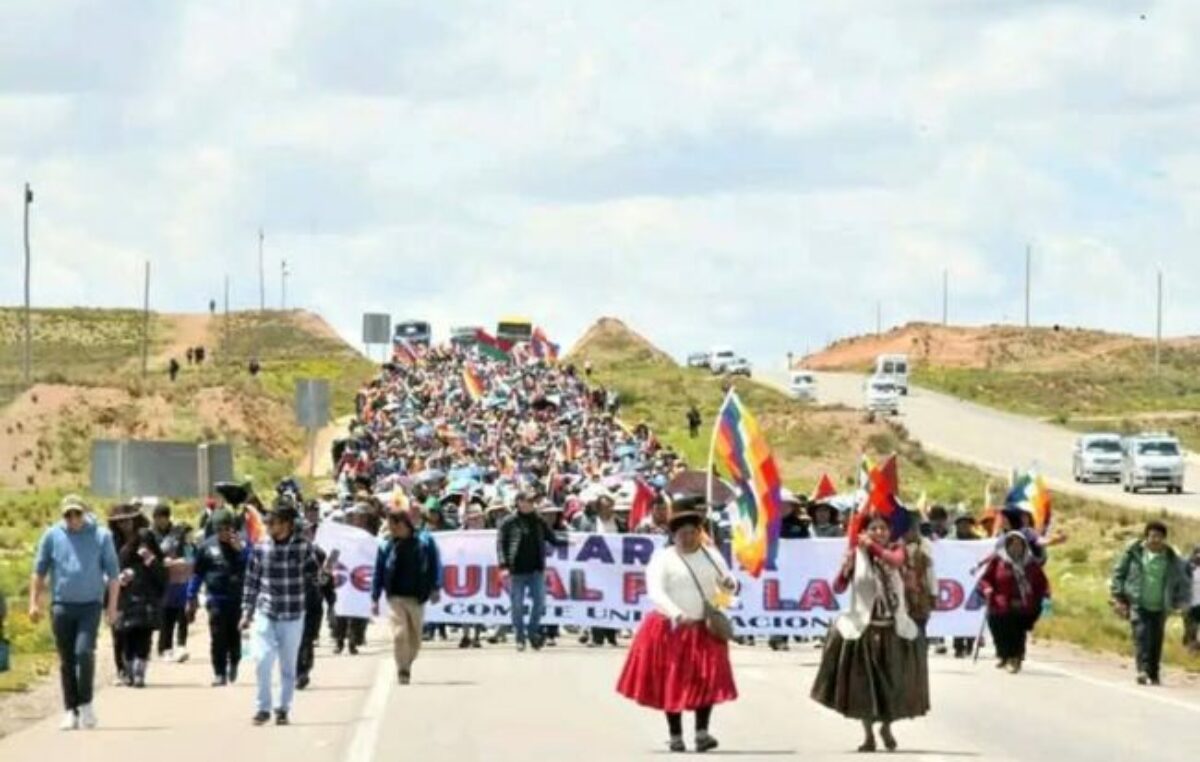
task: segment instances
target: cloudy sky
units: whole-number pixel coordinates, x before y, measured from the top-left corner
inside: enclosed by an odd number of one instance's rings
[[[290,263],[289,302],[320,312],[354,340],[363,310],[429,318],[437,329],[527,313],[567,343],[599,315],[618,315],[672,352],[730,342],[760,362],[874,328],[877,303],[885,324],[940,318],[942,272],[950,272],[952,321],[978,323],[1021,319],[1025,246],[1034,249],[1034,320],[1151,333],[1154,269],[1167,272],[1167,332],[1200,334],[1200,3],[1190,0],[1027,0],[543,2],[199,2],[6,0],[0,35],[0,182],[2,209],[0,304],[20,302],[22,183],[33,183],[34,301],[44,305],[137,305],[143,261],[155,267],[153,307],[170,311],[202,311],[231,275],[234,307],[257,305],[257,229],[265,228],[268,302],[278,304],[280,258]]]

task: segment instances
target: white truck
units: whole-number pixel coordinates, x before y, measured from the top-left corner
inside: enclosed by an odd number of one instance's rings
[[[899,400],[900,394],[898,388],[892,380],[888,378],[873,376],[865,382],[865,406],[868,413],[872,415],[876,414],[899,415]]]
[[[875,363],[874,377],[890,381],[901,395],[907,396],[909,384],[908,378],[909,366],[907,355],[903,354],[882,354],[877,357]]]
[[[708,366],[711,372],[715,375],[725,374],[727,365],[737,360],[737,356],[733,349],[725,346],[718,346],[711,349],[709,353]]]
[[[1168,493],[1183,493],[1185,463],[1178,439],[1166,433],[1144,433],[1127,437],[1123,441],[1121,472],[1122,486],[1125,492],[1135,493],[1148,488],[1162,488]]]
[[[790,375],[788,389],[794,399],[805,401],[815,401],[816,397],[816,380],[813,372],[802,370],[792,371]]]

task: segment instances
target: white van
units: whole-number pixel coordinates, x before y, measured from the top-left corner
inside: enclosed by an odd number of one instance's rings
[[[899,388],[890,378],[872,377],[865,384],[865,407],[868,413],[874,414],[876,413],[894,415],[899,415]]]
[[[896,388],[901,395],[908,395],[908,382],[909,364],[907,355],[901,354],[884,354],[877,357],[873,376],[877,379],[890,381]]]
[[[734,351],[728,347],[719,346],[711,348],[709,355],[708,366],[713,374],[721,374],[725,372],[727,365],[735,361],[737,357]]]
[[[812,372],[801,370],[793,371],[790,375],[788,389],[794,399],[806,401],[815,401],[816,397],[816,379]]]

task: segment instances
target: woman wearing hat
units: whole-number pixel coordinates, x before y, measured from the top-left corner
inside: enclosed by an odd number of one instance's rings
[[[904,544],[892,540],[892,526],[885,516],[872,515],[834,582],[835,592],[852,591],[848,611],[838,618],[831,629],[811,693],[813,699],[844,716],[861,721],[866,736],[858,751],[871,753],[877,748],[872,724],[880,723],[880,738],[889,751],[898,745],[891,731],[892,722],[924,715],[929,711],[928,667],[924,639],[908,612],[901,570],[905,564]]]
[[[132,518],[135,529],[122,533],[122,543],[118,550],[120,593],[118,599],[118,616],[114,628],[121,636],[125,684],[140,688],[144,687],[153,634],[159,626],[161,615],[161,605],[167,585],[167,573],[162,552],[146,520],[136,505],[119,506],[111,519],[120,524]]]
[[[705,624],[706,606],[736,591],[737,583],[720,554],[706,549],[702,542],[703,516],[696,501],[677,500],[669,522],[671,542],[654,553],[646,569],[647,592],[655,608],[644,618],[630,648],[617,688],[620,694],[640,704],[666,713],[670,736],[669,747],[672,752],[685,752],[681,714],[686,711],[695,712],[695,750],[703,752],[717,748],[718,742],[708,732],[713,705],[738,698],[726,642],[710,633]]]

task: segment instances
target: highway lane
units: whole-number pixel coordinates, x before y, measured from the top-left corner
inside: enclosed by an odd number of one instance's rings
[[[1005,475],[1013,468],[1026,468],[1036,465],[1054,489],[1112,503],[1145,510],[1163,509],[1200,516],[1200,463],[1195,456],[1188,456],[1184,495],[1168,495],[1157,492],[1128,495],[1117,484],[1076,484],[1072,478],[1071,454],[1076,432],[1034,419],[998,410],[918,387],[912,387],[908,396],[902,398],[899,422],[932,453]],[[862,409],[864,376],[850,373],[817,373],[818,401],[823,404],[839,404]],[[787,373],[780,369],[760,371],[757,379],[776,388],[786,389]]]

